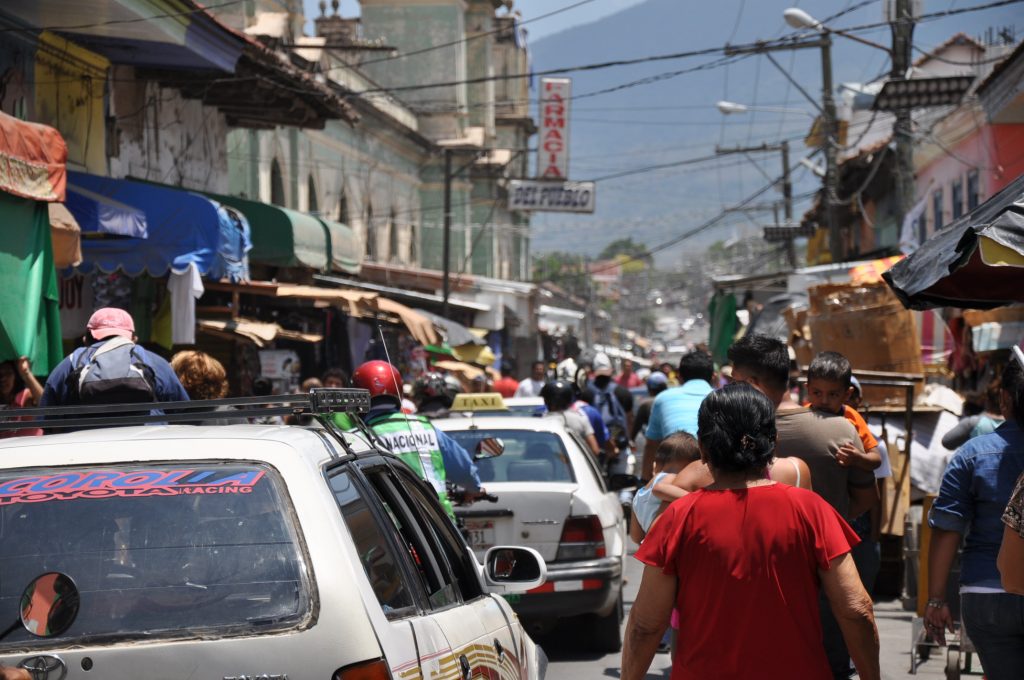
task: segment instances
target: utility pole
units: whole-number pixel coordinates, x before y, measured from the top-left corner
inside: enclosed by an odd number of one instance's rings
[[[912,208],[914,203],[914,176],[911,108],[901,107],[894,112],[896,118],[893,130],[896,149],[896,183],[898,224],[902,225],[903,219]],[[907,80],[912,58],[912,41],[915,24],[911,0],[890,0],[893,4],[893,12],[891,25],[892,37],[891,66],[890,80]]]
[[[817,38],[776,44],[761,43],[748,47],[727,47],[724,52],[728,56],[753,53],[764,54],[775,67],[813,104],[820,114],[822,123],[823,149],[825,158],[824,205],[829,236],[830,250],[833,262],[841,262],[845,257],[836,205],[838,180],[837,153],[838,142],[836,109],[833,94],[833,81],[831,55],[832,38],[830,32],[819,24],[815,25],[820,34]],[[799,82],[773,58],[772,52],[804,49],[819,48],[821,52],[822,76],[822,96],[820,105],[810,96]]]
[[[779,144],[771,144],[765,143],[758,146],[724,148],[716,146],[715,152],[719,155],[736,154],[746,154],[758,152],[780,152],[782,167],[782,185],[784,220],[783,225],[788,227],[793,225],[793,199],[790,163],[789,158],[789,141],[784,141]],[[797,265],[794,237],[789,237],[787,241],[787,258],[790,266],[795,269]],[[776,209],[776,226],[780,226],[777,219],[778,214]]]
[[[444,151],[444,174],[443,239],[443,288],[442,317],[448,318],[448,312],[450,292],[450,252],[452,209],[451,203],[452,183],[452,166],[453,150],[447,147]]]

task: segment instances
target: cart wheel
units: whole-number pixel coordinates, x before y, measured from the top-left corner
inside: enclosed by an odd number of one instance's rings
[[[961,677],[960,662],[960,658],[961,654],[959,645],[950,644],[948,648],[947,655],[946,668],[945,673],[947,680],[957,680]]]
[[[916,648],[917,650],[917,654],[919,658],[921,663],[928,661],[932,650],[932,646],[926,643],[919,643]]]

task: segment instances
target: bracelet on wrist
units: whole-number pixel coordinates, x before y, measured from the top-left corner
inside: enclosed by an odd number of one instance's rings
[[[928,600],[926,606],[932,608],[941,608],[947,606],[947,602],[944,600],[934,598]]]

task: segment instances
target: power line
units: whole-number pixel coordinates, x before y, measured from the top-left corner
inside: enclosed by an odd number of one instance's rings
[[[361,62],[357,66],[361,68],[370,65],[409,57],[469,42],[473,40],[500,33],[505,30],[500,28],[460,39],[407,52]],[[596,0],[582,0],[575,3],[538,16],[527,20],[519,21],[518,25],[520,26],[542,20],[565,12],[590,3]],[[351,68],[345,64],[329,68],[327,72],[338,69]]]
[[[81,30],[116,25],[121,25],[145,22],[156,19],[189,16],[195,14],[208,14],[209,10],[219,9],[225,7],[244,3],[249,0],[229,0],[222,3],[180,12],[173,12],[129,19],[111,20],[87,24],[69,25],[59,25],[40,27],[12,27],[0,29],[0,33],[19,32],[28,32],[35,33],[43,31],[50,31],[57,32]]]

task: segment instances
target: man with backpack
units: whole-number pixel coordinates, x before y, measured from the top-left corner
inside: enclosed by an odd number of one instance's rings
[[[39,406],[44,407],[103,404],[144,403],[159,401],[188,401],[189,397],[168,362],[156,354],[147,351],[135,343],[134,322],[129,313],[121,309],[108,307],[94,311],[88,322],[83,347],[76,349],[55,368],[47,380]]]
[[[592,379],[589,387],[594,393],[593,405],[600,413],[610,435],[608,450],[609,457],[614,458],[630,447],[629,433],[631,429],[633,416],[633,396],[628,390],[611,379],[613,371],[610,359],[605,353],[600,352],[595,355],[592,365]],[[619,464],[625,463],[625,457],[621,458]]]

